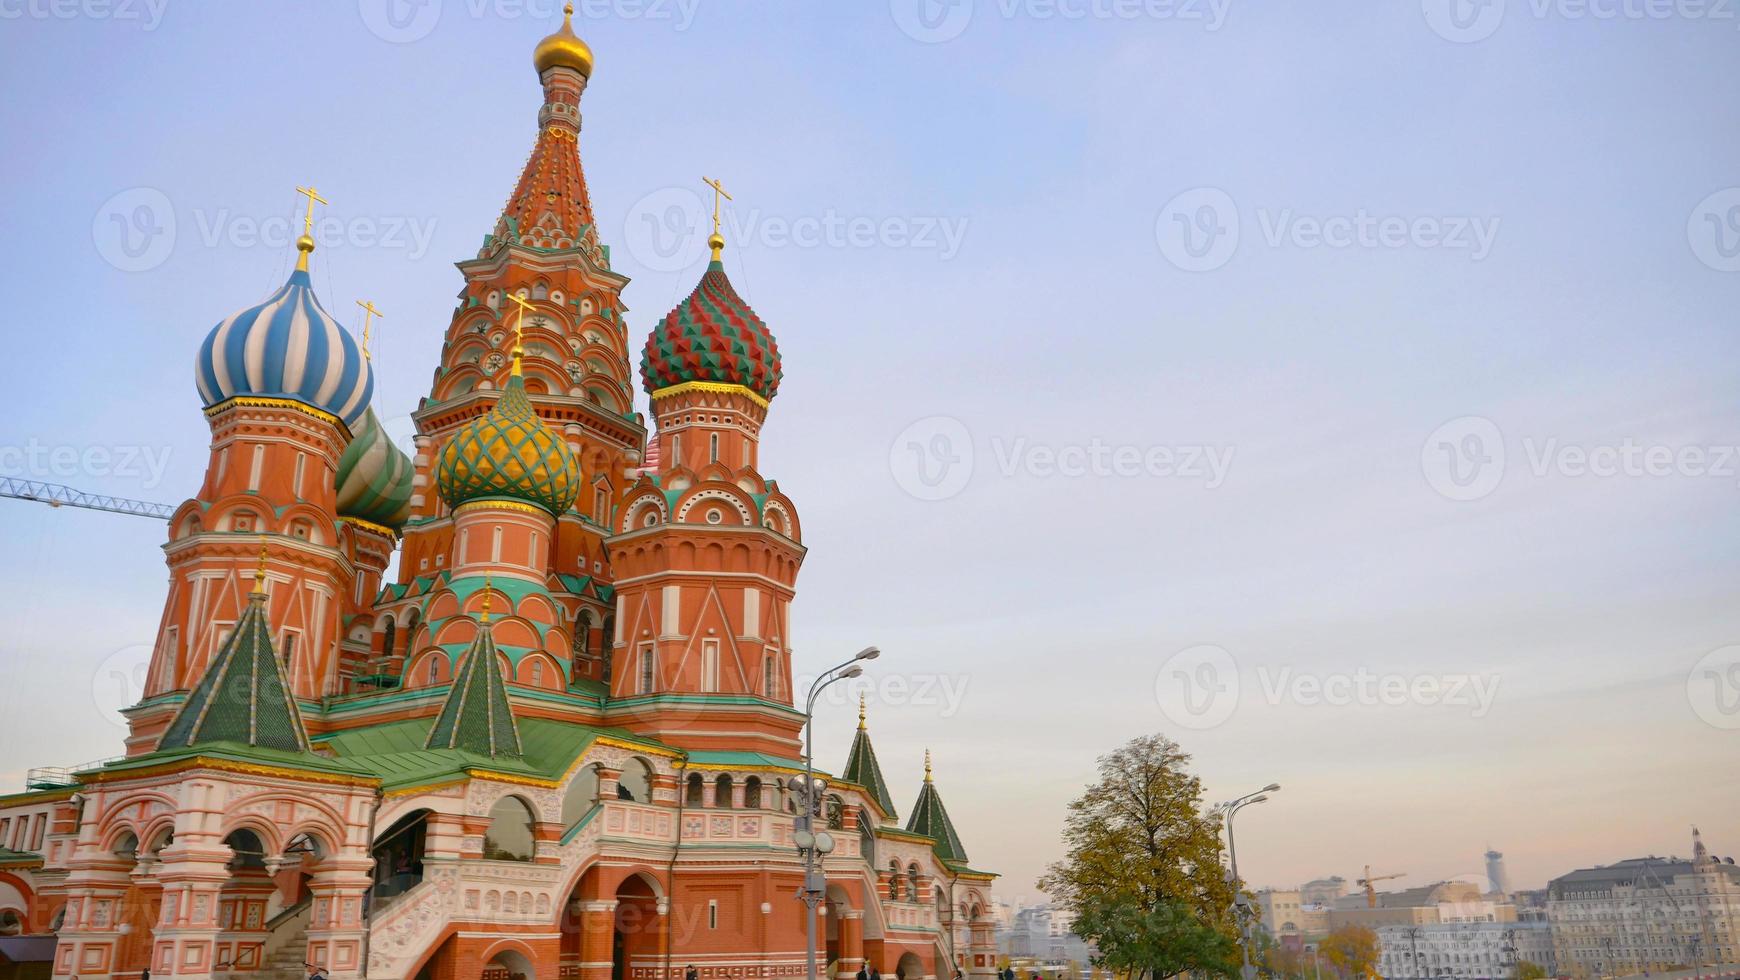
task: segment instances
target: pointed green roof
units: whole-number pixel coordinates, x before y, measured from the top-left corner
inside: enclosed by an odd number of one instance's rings
[[[861,695],[859,725],[844,768],[841,773],[841,778],[866,788],[888,817],[896,817],[897,813],[868,735],[865,723],[864,701]]]
[[[929,754],[927,750],[925,768],[925,781],[905,829],[909,832],[920,834],[930,838],[935,842],[933,850],[946,861],[965,863],[967,855],[932,780]]]
[[[215,742],[232,742],[257,747],[305,753],[311,748],[299,712],[274,647],[267,615],[262,573],[238,622],[169,726],[157,749],[164,750]]]
[[[491,757],[522,757],[522,749],[516,724],[509,702],[488,617],[487,597],[476,639],[462,660],[441,711],[425,742],[427,749],[457,749]]]

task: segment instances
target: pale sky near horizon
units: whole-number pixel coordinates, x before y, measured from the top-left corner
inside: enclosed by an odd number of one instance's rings
[[[1186,747],[1214,800],[1280,781],[1282,793],[1239,817],[1240,870],[1258,886],[1373,870],[1408,873],[1399,886],[1479,873],[1485,848],[1504,850],[1515,886],[1642,853],[1687,853],[1693,823],[1718,854],[1740,854],[1740,589],[1736,299],[1740,297],[1740,16],[1723,5],[1513,0],[1314,4],[1084,0],[870,0],[850,4],[595,0],[577,22],[596,52],[580,152],[638,340],[698,279],[702,173],[729,188],[727,271],[779,337],[787,373],[763,437],[762,469],[798,502],[808,548],[796,613],[800,668],[813,671],[877,642],[869,725],[903,817],[918,790],[924,748],[974,864],[1003,874],[1000,895],[1027,899],[1096,756],[1141,733],[1164,732]],[[532,139],[539,96],[529,50],[560,18],[548,0],[367,0],[314,4],[0,0],[8,358],[0,362],[0,473],[175,504],[196,490],[207,456],[191,361],[210,325],[282,283],[296,185],[314,183],[332,201],[313,280],[327,308],[353,324],[357,297],[379,305],[376,410],[399,427],[429,384],[460,276],[511,189]],[[166,582],[158,522],[0,500],[0,791],[18,786],[26,769],[118,754],[130,673],[152,641]],[[817,719],[823,765],[842,763],[856,715],[844,694]]]

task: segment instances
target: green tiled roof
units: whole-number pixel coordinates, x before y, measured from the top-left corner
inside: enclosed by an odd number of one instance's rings
[[[896,817],[897,813],[861,716],[860,725],[857,731],[842,773],[842,778],[862,786],[871,794],[886,815]]]
[[[171,722],[158,749],[175,749],[216,742],[232,742],[254,747],[306,752],[310,745],[273,645],[264,592],[255,591],[230,635],[206,669],[203,677]]]
[[[772,769],[801,770],[803,766],[802,760],[781,758],[763,753],[747,751],[693,751],[688,754],[688,760],[691,767],[706,768],[755,769],[760,768]]]
[[[473,645],[461,662],[442,709],[429,733],[425,747],[431,749],[457,749],[492,758],[522,756],[522,748],[513,716],[486,611]]]
[[[921,834],[934,840],[934,851],[947,862],[965,863],[968,859],[965,850],[929,775],[927,761],[927,772],[925,781],[905,829],[910,832]]]
[[[336,753],[339,761],[380,778],[387,791],[460,777],[472,768],[549,780],[559,779],[599,736],[646,747],[655,753],[672,751],[659,743],[620,729],[593,727],[549,719],[529,718],[517,721],[523,753],[519,759],[494,758],[459,749],[425,748],[431,725],[427,719],[411,719],[333,733],[316,739],[320,748]]]

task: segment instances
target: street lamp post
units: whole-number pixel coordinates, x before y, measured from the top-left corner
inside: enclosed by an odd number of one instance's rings
[[[1235,891],[1234,905],[1236,914],[1239,904],[1238,892],[1242,881],[1238,872],[1233,820],[1237,812],[1244,807],[1266,801],[1270,793],[1279,792],[1280,784],[1272,783],[1262,789],[1237,798],[1222,805],[1221,809],[1225,815],[1230,862]],[[1250,951],[1251,938],[1247,920],[1239,923],[1242,959],[1241,975],[1244,980],[1253,980],[1255,973]]]
[[[859,676],[863,671],[862,662],[880,657],[879,648],[870,645],[849,660],[826,671],[811,684],[805,704],[804,774],[797,787],[802,797],[802,810],[795,822],[794,841],[804,860],[804,879],[797,895],[806,905],[806,975],[809,980],[817,980],[815,964],[816,948],[816,913],[825,895],[825,876],[818,868],[818,859],[834,849],[833,837],[824,830],[816,832],[814,818],[821,814],[822,794],[827,782],[815,776],[813,764],[813,713],[816,700],[822,690],[835,682]]]

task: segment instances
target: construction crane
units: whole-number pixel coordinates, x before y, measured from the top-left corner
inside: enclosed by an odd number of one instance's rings
[[[1406,872],[1377,876],[1373,876],[1369,865],[1365,865],[1364,870],[1364,876],[1357,880],[1356,884],[1364,888],[1369,908],[1377,907],[1376,891],[1373,885],[1377,882],[1395,879],[1405,876]]]
[[[175,508],[170,505],[106,495],[89,494],[61,485],[4,477],[0,477],[0,497],[40,502],[53,507],[69,506],[157,519],[167,521],[172,515]]]

